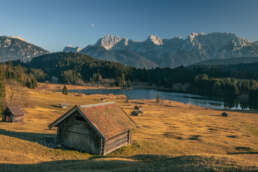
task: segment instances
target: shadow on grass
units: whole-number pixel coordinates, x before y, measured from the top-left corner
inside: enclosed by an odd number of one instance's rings
[[[0,135],[3,135],[20,139],[32,142],[35,142],[47,147],[54,148],[56,147],[55,134],[47,134],[37,133],[21,132],[9,131],[2,129],[0,129]]]
[[[258,154],[258,152],[228,152],[228,154],[232,155],[245,154]]]
[[[202,171],[206,172],[217,171],[237,171],[239,172],[254,171],[258,169],[257,167],[246,167],[242,168],[238,166],[230,165],[226,164],[223,160],[220,164],[214,162],[218,162],[217,159],[198,156],[182,156],[173,158],[171,157],[159,155],[137,155],[124,159],[109,159],[112,158],[119,158],[117,157],[107,156],[103,157],[97,156],[88,160],[63,160],[59,161],[45,162],[37,164],[0,164],[1,172],[24,172],[59,171],[117,171],[146,171],[150,172],[159,171],[185,171],[198,172]]]
[[[174,134],[173,132],[166,132],[162,135],[168,138],[178,139],[179,140],[183,140],[183,138],[182,137],[177,135],[178,134]]]
[[[210,114],[208,116],[223,117],[221,114]]]
[[[0,164],[0,172],[23,172],[60,171],[127,171],[148,171],[152,172],[157,171],[189,171],[196,172],[202,171],[206,172],[211,171],[215,171],[214,169],[221,171],[236,171],[240,172],[249,171],[253,171],[258,170],[258,167],[244,167],[234,166],[231,161],[228,165],[225,161],[218,161],[218,160],[213,158],[215,157],[190,156],[170,157],[165,155],[140,154],[129,157],[109,156],[94,156],[87,160],[65,160],[46,162],[41,163],[37,164]],[[0,134],[6,136],[13,137],[29,141],[38,143],[44,146],[51,147],[51,148],[55,147],[55,134],[28,133],[22,132],[7,131],[0,128]],[[251,152],[252,154],[258,152]],[[220,164],[216,163],[220,162]]]
[[[192,140],[200,141],[201,140],[200,137],[202,136],[198,135],[193,135],[191,136],[187,139]]]

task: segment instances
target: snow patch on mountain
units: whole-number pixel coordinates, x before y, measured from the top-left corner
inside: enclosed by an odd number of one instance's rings
[[[10,38],[17,39],[22,41],[27,42],[26,40],[19,36],[15,35],[14,36],[10,36]]]
[[[163,45],[163,40],[157,36],[152,34],[148,37],[147,41],[151,41],[153,44],[158,45],[158,46]]]

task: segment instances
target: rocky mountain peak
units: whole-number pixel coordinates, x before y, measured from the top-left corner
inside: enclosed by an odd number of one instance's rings
[[[105,48],[107,50],[111,49],[112,47],[116,45],[116,44],[122,40],[123,39],[118,36],[107,34],[109,35],[106,35],[102,38],[99,39],[95,45],[97,46],[101,46]]]
[[[196,37],[201,36],[206,34],[202,32],[200,33],[196,33],[195,32],[191,33],[189,36],[188,34],[188,39],[191,41],[193,41]]]
[[[153,44],[158,45],[158,46],[163,45],[163,40],[157,36],[153,34],[151,34],[147,39],[147,41],[151,41]]]
[[[150,68],[155,66],[164,67],[176,67],[182,65],[190,65],[204,60],[215,59],[223,59],[237,57],[258,57],[258,42],[252,42],[240,37],[233,33],[217,32],[211,33],[191,33],[186,38],[174,37],[175,38],[162,39],[155,35],[151,35],[144,41],[136,41],[118,37],[118,36],[107,35],[97,41],[96,45],[85,47],[80,53],[101,59],[114,61],[128,65],[140,67],[138,62],[140,61],[145,64],[142,67]]]

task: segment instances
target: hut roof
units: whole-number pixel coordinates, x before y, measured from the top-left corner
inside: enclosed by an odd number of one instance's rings
[[[76,111],[77,111],[83,116],[86,121],[89,121],[93,128],[94,128],[106,139],[108,139],[119,134],[135,127],[135,123],[133,121],[118,105],[113,102],[110,102],[106,103],[96,104],[86,105],[76,106],[63,115],[54,122],[49,125],[49,129],[50,128],[57,126],[68,117]]]
[[[7,105],[7,108],[6,109],[10,111],[14,116],[23,116],[24,115],[24,111],[22,107],[18,105]]]

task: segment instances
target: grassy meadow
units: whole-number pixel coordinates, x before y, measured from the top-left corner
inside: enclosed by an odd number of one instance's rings
[[[221,116],[222,111],[214,110],[167,100],[163,100],[157,104],[154,100],[131,100],[127,102],[124,96],[104,95],[88,95],[76,93],[71,93],[64,95],[56,90],[61,89],[63,85],[47,84],[41,84],[37,89],[31,89],[21,88],[15,93],[15,97],[19,97],[19,102],[23,102],[25,109],[25,118],[23,123],[12,123],[0,122],[0,171],[27,171],[86,171],[189,171],[253,171],[258,170],[258,115],[254,113],[232,112],[233,111],[226,112],[230,115],[226,117]],[[76,151],[56,147],[55,142],[55,129],[49,130],[48,125],[70,108],[76,104],[80,105],[104,102],[115,101],[129,114],[132,112],[135,106],[139,106],[143,113],[141,116],[131,116],[137,125],[133,131],[132,140],[132,144],[122,148],[106,156],[98,156]],[[59,108],[58,104],[69,104],[66,109]],[[11,89],[7,87],[7,95],[11,94]],[[68,85],[68,89],[76,88]]]

